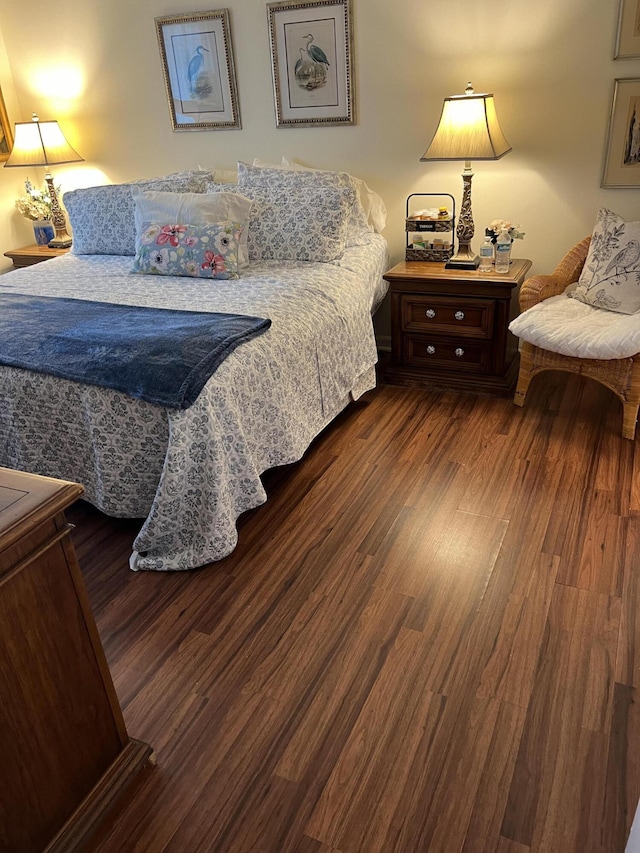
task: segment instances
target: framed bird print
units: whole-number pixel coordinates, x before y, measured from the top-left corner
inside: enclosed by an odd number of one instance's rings
[[[640,188],[640,78],[615,79],[606,145],[602,188]]]
[[[241,128],[228,9],[175,16],[165,16],[155,18],[166,90],[173,130],[237,129]]]
[[[267,6],[277,127],[294,127],[351,124],[355,124],[354,103],[352,13],[351,0],[284,0]]]
[[[640,57],[640,0],[619,0],[618,21],[614,59],[631,59]]]

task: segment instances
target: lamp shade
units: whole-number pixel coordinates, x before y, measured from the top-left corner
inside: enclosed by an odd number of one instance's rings
[[[433,138],[426,152],[420,159],[424,161],[431,160],[496,160],[512,150],[500,127],[496,113],[493,94],[475,94],[469,85],[465,94],[445,98],[440,120]]]
[[[32,122],[16,122],[14,146],[4,167],[46,166],[82,161],[83,159],[72,147],[67,141],[58,125],[58,121],[49,121],[41,122],[34,112]]]

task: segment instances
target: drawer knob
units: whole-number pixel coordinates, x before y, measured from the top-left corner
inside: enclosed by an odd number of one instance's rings
[[[425,311],[426,316],[429,318],[434,318],[436,315],[436,311],[430,308]]]
[[[435,354],[436,350],[434,346],[430,345],[428,345],[426,349],[427,353],[431,355]]]
[[[462,357],[464,354],[464,349],[460,347],[459,347],[455,349],[455,355],[458,357]]]
[[[459,321],[463,320],[465,316],[463,311],[459,310],[455,312],[455,319]]]

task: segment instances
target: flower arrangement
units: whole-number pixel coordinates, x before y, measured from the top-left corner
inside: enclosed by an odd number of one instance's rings
[[[524,238],[526,232],[520,231],[520,225],[503,219],[496,219],[491,222],[486,230],[490,232],[491,240],[495,243],[499,235],[503,230],[507,231],[512,240]]]
[[[47,189],[40,190],[36,187],[27,179],[25,182],[26,195],[21,197],[16,200],[15,205],[20,214],[28,219],[35,221],[42,220],[51,220],[52,214],[51,198]]]

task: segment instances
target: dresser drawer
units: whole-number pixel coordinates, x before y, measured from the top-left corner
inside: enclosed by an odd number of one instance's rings
[[[484,343],[467,339],[456,340],[424,335],[405,335],[404,340],[403,362],[406,366],[444,368],[459,371],[475,373],[489,373],[491,369],[492,347],[491,342]]]
[[[400,300],[400,319],[402,332],[426,332],[452,336],[488,340],[492,337],[495,308],[495,300],[424,294],[402,294]]]

